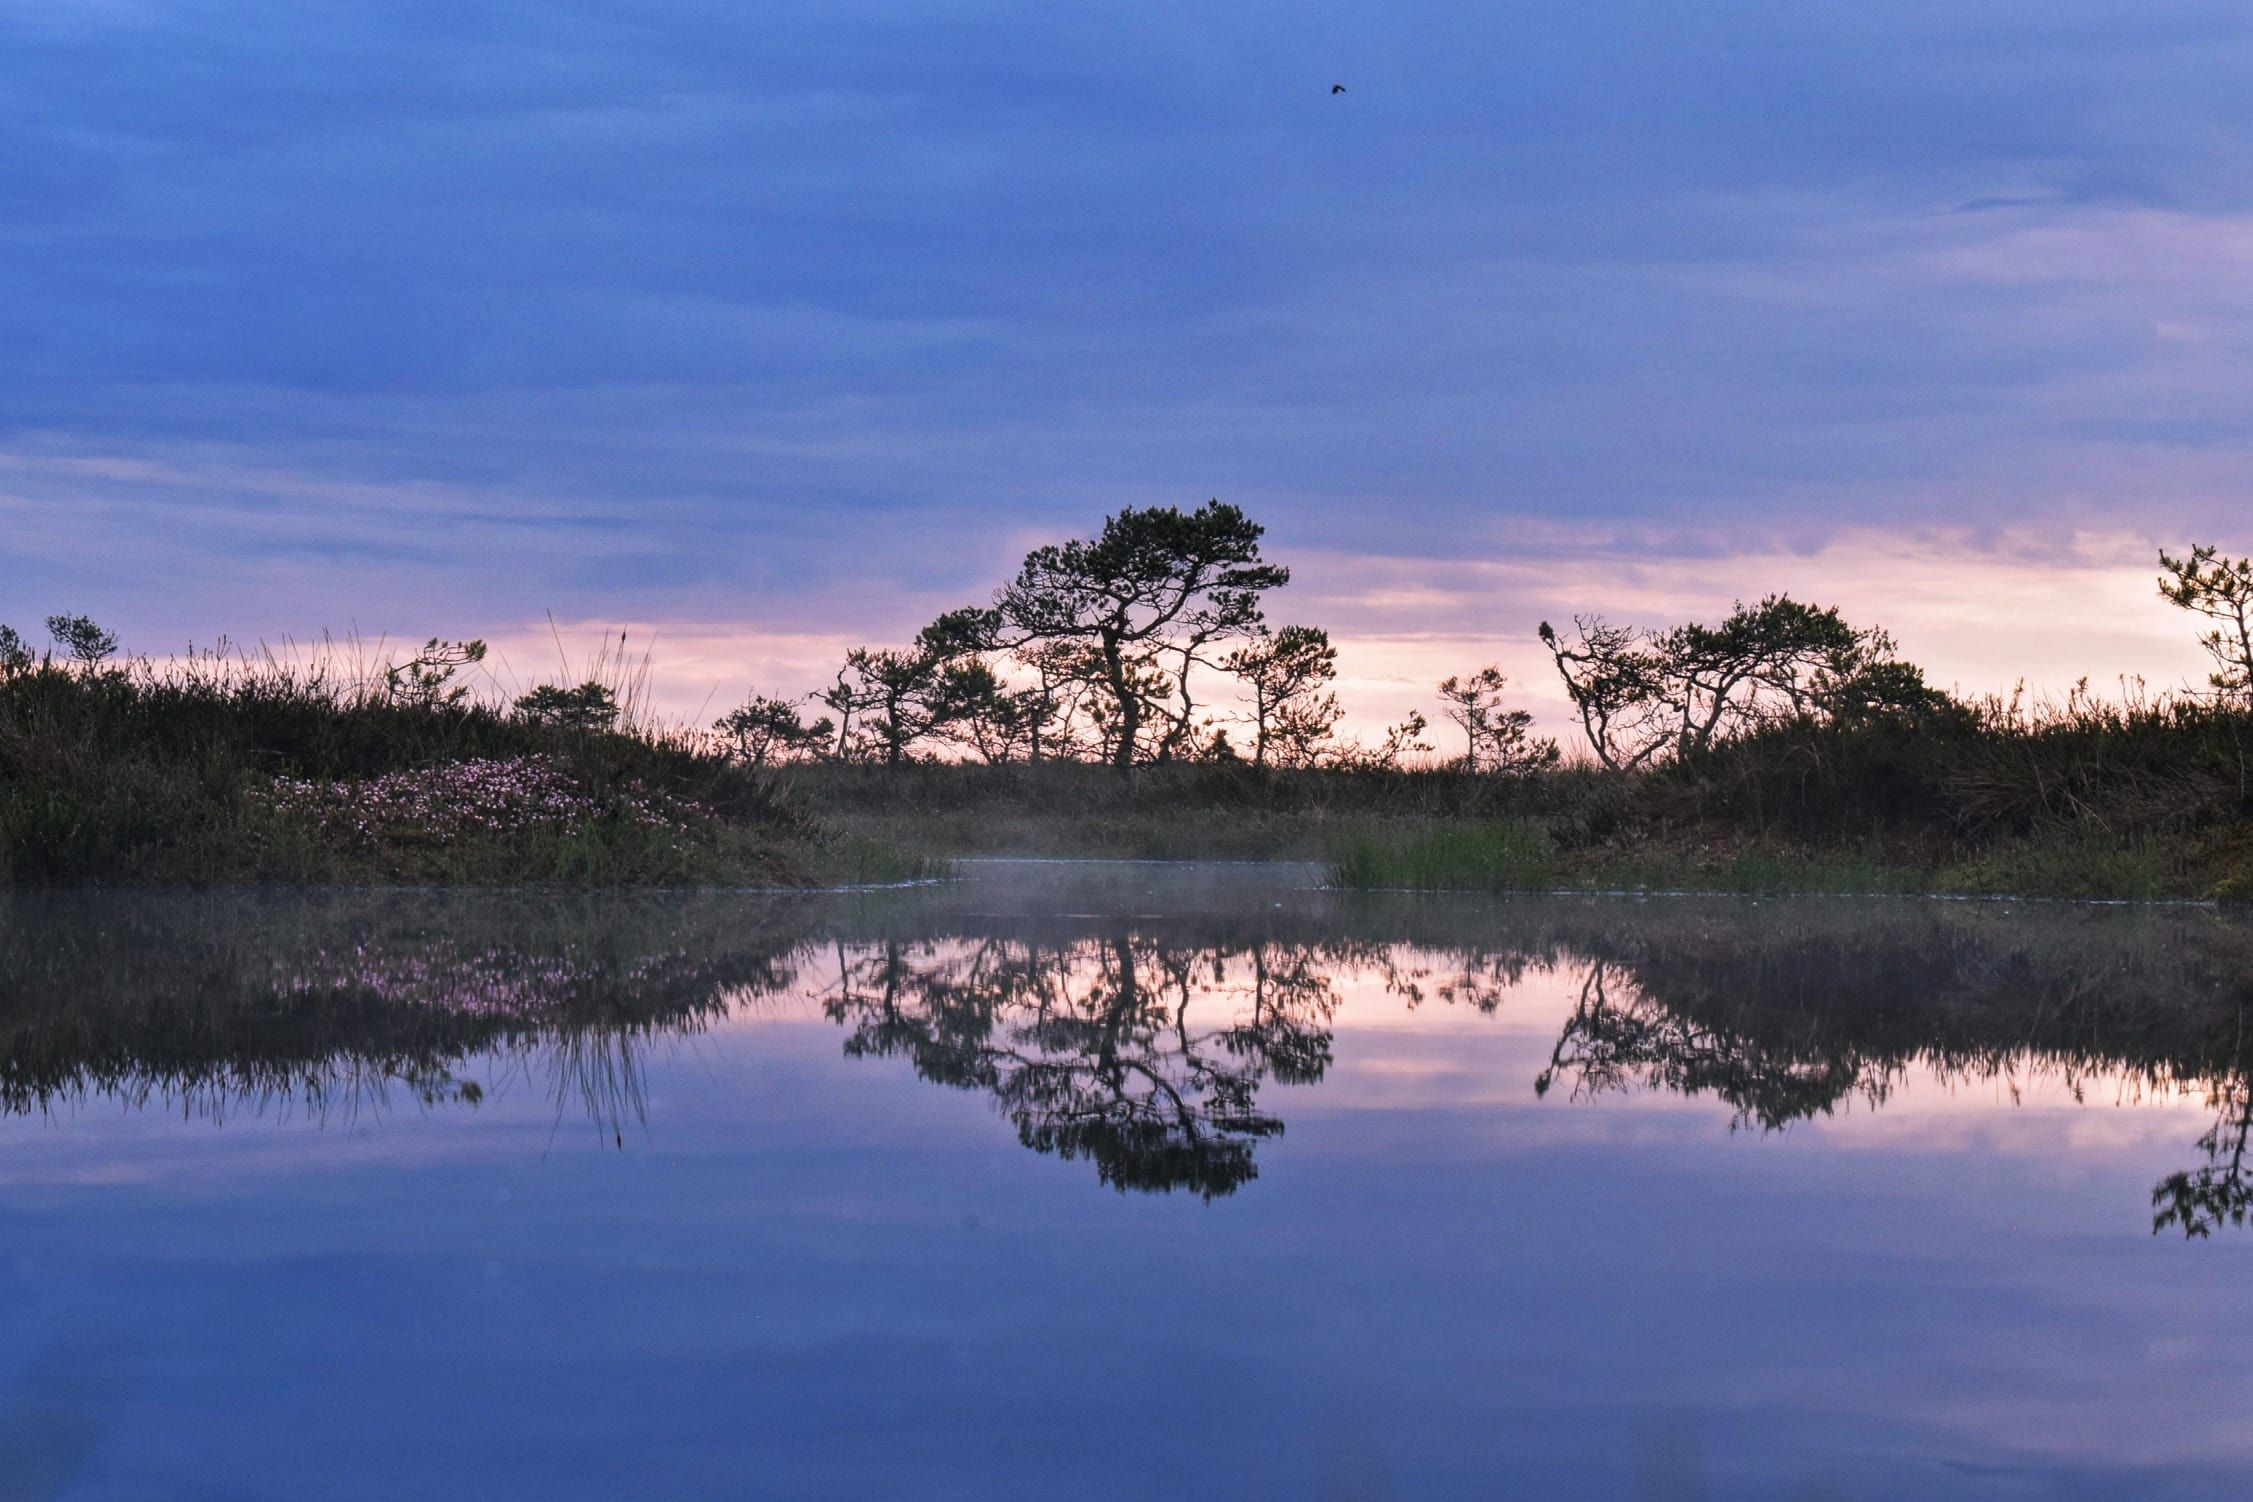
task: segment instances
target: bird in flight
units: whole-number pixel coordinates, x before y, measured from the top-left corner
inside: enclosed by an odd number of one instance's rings
[[[1342,84],[1333,84],[1331,91],[1332,96],[1346,92],[1346,87]]]

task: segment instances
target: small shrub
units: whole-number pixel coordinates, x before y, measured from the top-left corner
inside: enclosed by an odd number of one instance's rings
[[[610,688],[600,682],[588,681],[571,688],[543,685],[518,698],[514,706],[517,713],[536,724],[583,732],[606,731],[615,726],[622,712]]]

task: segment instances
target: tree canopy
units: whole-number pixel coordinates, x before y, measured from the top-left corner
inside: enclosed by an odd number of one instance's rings
[[[1000,638],[1007,643],[1043,646],[1055,651],[1064,674],[1098,693],[1106,756],[1123,768],[1142,755],[1144,725],[1155,718],[1163,727],[1153,754],[1161,760],[1183,754],[1193,727],[1192,671],[1218,643],[1248,634],[1261,622],[1261,596],[1289,582],[1289,569],[1264,561],[1259,546],[1264,529],[1234,506],[1213,499],[1195,510],[1127,508],[1108,518],[1097,537],[1044,546],[1027,555],[1016,577],[995,596]]]
[[[1664,757],[1693,755],[1725,737],[1784,723],[1912,718],[1935,711],[1947,702],[1915,666],[1898,658],[1895,641],[1883,629],[1851,627],[1835,607],[1817,607],[1774,594],[1751,608],[1740,603],[1717,627],[1692,622],[1661,631],[1639,631],[1592,616],[1575,617],[1570,637],[1543,621],[1539,628],[1592,750],[1602,764],[1616,771],[1633,769]]]

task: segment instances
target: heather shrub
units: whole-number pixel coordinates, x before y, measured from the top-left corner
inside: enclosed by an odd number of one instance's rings
[[[436,643],[405,664],[363,663],[336,647],[301,658],[212,651],[165,663],[109,660],[107,632],[73,617],[70,659],[23,654],[0,661],[0,877],[18,881],[135,880],[557,880],[579,882],[803,880],[820,860],[822,842],[813,825],[781,803],[763,775],[698,736],[520,714],[471,694],[454,676],[483,657],[479,645]]]

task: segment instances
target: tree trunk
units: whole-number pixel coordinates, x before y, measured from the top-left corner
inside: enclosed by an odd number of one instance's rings
[[[1116,636],[1106,635],[1103,642],[1103,654],[1108,683],[1116,701],[1119,714],[1118,741],[1113,754],[1113,764],[1123,772],[1131,769],[1141,722],[1142,706],[1128,679],[1120,644]]]

